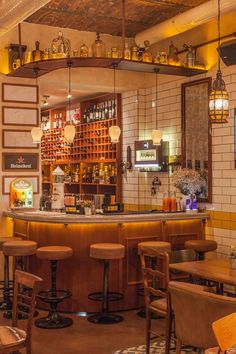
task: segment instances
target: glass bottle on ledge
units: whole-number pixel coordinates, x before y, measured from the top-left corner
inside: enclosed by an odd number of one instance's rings
[[[124,57],[124,59],[129,60],[131,60],[131,49],[130,51],[127,41],[125,44]]]
[[[153,57],[151,52],[150,51],[149,46],[150,44],[148,40],[145,40],[144,43],[145,48],[144,49],[142,56],[142,60],[143,62],[147,62],[151,63],[153,61]]]
[[[97,37],[95,41],[92,46],[92,51],[93,57],[105,57],[106,55],[106,50],[104,42],[101,40],[100,39],[100,35],[98,31],[96,34]]]
[[[40,61],[42,58],[42,51],[39,49],[40,43],[41,42],[37,41],[35,43],[35,50],[32,51],[33,62],[34,61]]]

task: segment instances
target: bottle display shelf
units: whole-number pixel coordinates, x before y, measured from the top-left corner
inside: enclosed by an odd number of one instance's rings
[[[186,76],[188,77],[201,74],[208,71],[200,68],[192,68],[181,66],[165,64],[153,63],[148,63],[130,60],[110,58],[76,57],[72,57],[70,58],[65,58],[42,60],[25,64],[21,66],[15,70],[9,73],[8,76],[13,77],[32,78],[36,78],[36,73],[38,77],[46,74],[58,69],[67,68],[69,64],[73,68],[78,67],[113,68],[115,64],[118,70],[124,70],[140,72],[153,73],[157,69],[160,74],[172,75],[181,76]]]

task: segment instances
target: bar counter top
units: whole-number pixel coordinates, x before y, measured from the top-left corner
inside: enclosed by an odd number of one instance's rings
[[[114,224],[138,222],[152,222],[170,220],[178,220],[201,219],[206,219],[209,217],[206,213],[190,212],[172,212],[168,213],[160,212],[133,212],[129,212],[118,214],[100,214],[89,216],[73,214],[69,214],[58,212],[40,211],[34,210],[36,211],[9,211],[3,211],[3,216],[12,217],[10,218],[17,219],[27,221],[31,221],[51,223],[56,224]]]

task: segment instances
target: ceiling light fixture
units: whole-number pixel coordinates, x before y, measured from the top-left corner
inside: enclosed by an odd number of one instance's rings
[[[157,121],[158,117],[157,112],[157,75],[159,71],[159,69],[155,68],[154,71],[155,71],[156,85],[156,97],[155,108],[156,124],[156,128],[152,130],[151,137],[152,137],[153,145],[160,145],[161,143],[162,138],[163,134],[162,131],[157,129]]]
[[[68,102],[69,120],[66,124],[64,128],[64,136],[66,143],[71,144],[72,144],[76,133],[75,125],[73,123],[71,117],[71,96],[72,98],[71,91],[71,70],[72,62],[68,62],[68,96],[67,94]]]
[[[227,123],[227,118],[229,114],[229,96],[226,90],[225,83],[222,77],[221,69],[220,64],[220,36],[221,36],[220,31],[220,0],[218,0],[218,23],[217,21],[218,27],[218,69],[217,73],[216,78],[213,82],[212,86],[212,90],[209,97],[209,118],[211,123]]]
[[[31,135],[34,143],[38,144],[41,143],[41,139],[43,135],[43,132],[40,126],[36,127],[33,127],[31,130]],[[34,71],[35,71],[36,85],[36,90],[38,90],[38,68],[35,68]],[[38,96],[37,94],[36,103],[36,110],[38,109],[37,105],[38,103]],[[38,91],[37,92],[38,94]]]
[[[116,125],[113,125],[109,127],[109,135],[112,143],[117,143],[119,142],[119,138],[121,133],[121,131],[120,127]],[[116,70],[117,64],[114,63],[113,66],[113,74],[114,90],[114,94],[113,92],[114,98],[114,110],[116,106],[116,104],[115,106],[116,98]]]

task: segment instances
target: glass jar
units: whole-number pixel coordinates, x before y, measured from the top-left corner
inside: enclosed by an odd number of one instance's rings
[[[167,53],[163,51],[163,52],[160,53],[160,63],[163,64],[167,64],[168,62],[167,57]]]
[[[129,60],[131,60],[131,50],[129,48],[128,43],[125,43],[124,58],[124,59]]]
[[[82,44],[80,48],[80,57],[88,57],[88,47],[84,44]]]
[[[137,61],[139,60],[138,55],[138,48],[136,47],[132,47],[132,55],[131,56],[132,60]]]
[[[92,46],[92,51],[93,57],[105,57],[106,55],[106,50],[104,42],[101,39],[100,41],[100,36],[98,31],[96,34],[97,37],[95,41]]]
[[[119,56],[118,49],[116,47],[112,47],[111,50],[111,57],[114,58],[118,58]]]

